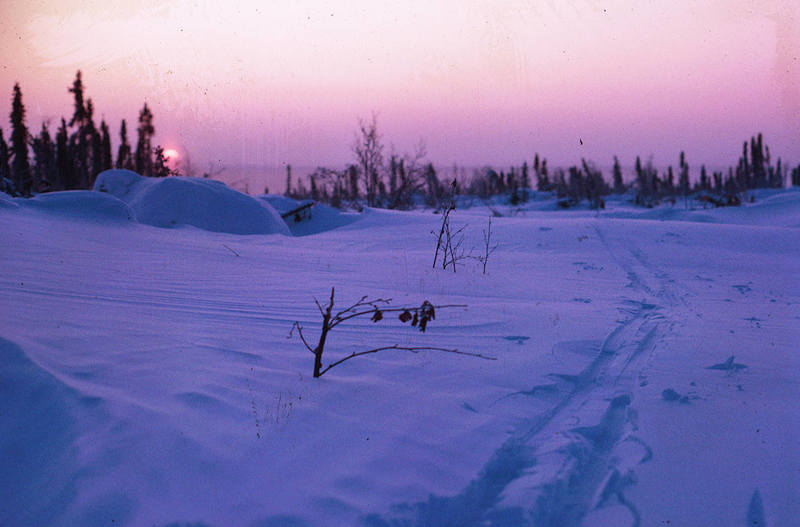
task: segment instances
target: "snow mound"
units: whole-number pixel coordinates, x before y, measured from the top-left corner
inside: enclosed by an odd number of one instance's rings
[[[112,169],[99,174],[93,190],[110,194],[129,204],[138,222],[158,227],[170,228],[182,225],[189,225],[208,231],[236,234],[291,234],[279,214],[268,204],[229,188],[224,183],[207,179],[186,177],[146,178],[127,170]]]
[[[345,212],[321,203],[315,203],[298,222],[291,216],[284,219],[293,236],[306,236],[335,229],[350,224],[359,218],[359,214]],[[312,201],[308,200],[300,201],[278,195],[264,195],[257,198],[262,201],[269,204],[281,215]]]
[[[11,196],[3,192],[0,192],[0,209],[13,209],[18,208],[18,205]]]
[[[24,206],[39,210],[43,212],[57,214],[64,217],[100,223],[123,223],[133,221],[135,216],[128,204],[113,196],[89,191],[64,191],[42,194],[30,199],[19,198]]]
[[[0,356],[3,366],[0,376],[0,397],[3,402],[3,410],[0,414],[0,452],[4,452],[0,459],[0,503],[7,504],[0,511],[0,525],[14,525],[55,524],[75,494],[76,486],[74,461],[77,450],[74,445],[76,432],[70,407],[71,403],[77,404],[77,394],[31,360],[17,344],[0,337]]]

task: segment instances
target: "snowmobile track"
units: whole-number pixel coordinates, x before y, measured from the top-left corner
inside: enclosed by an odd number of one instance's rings
[[[393,506],[394,511],[405,511],[386,519],[373,514],[365,518],[365,525],[417,526],[530,525],[541,527],[579,527],[590,512],[599,507],[615,506],[625,508],[630,526],[640,526],[641,516],[635,505],[625,498],[624,490],[636,481],[634,466],[652,459],[653,451],[633,434],[636,430],[635,395],[648,360],[667,330],[668,312],[685,303],[676,295],[674,283],[667,274],[652,266],[643,252],[625,240],[610,240],[600,227],[595,225],[597,235],[614,260],[626,273],[632,290],[641,300],[622,298],[618,309],[626,316],[607,336],[595,358],[577,375],[561,375],[572,385],[548,411],[533,417],[526,428],[506,441],[485,464],[477,477],[459,494],[448,497],[430,496],[426,502]],[[596,401],[606,401],[604,407]]]

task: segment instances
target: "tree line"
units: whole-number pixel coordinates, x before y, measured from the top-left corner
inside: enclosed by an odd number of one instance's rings
[[[291,166],[287,167],[286,195],[298,199],[312,199],[339,207],[346,203],[357,206],[363,203],[371,207],[404,209],[423,204],[440,208],[451,196],[465,194],[487,199],[496,196],[507,196],[509,204],[515,205],[529,201],[533,190],[555,194],[561,207],[572,207],[585,199],[592,208],[604,208],[604,196],[633,192],[633,202],[650,208],[661,202],[676,203],[681,197],[687,205],[691,195],[718,206],[741,204],[743,192],[760,188],[783,188],[788,178],[793,186],[800,186],[800,165],[790,171],[780,158],[773,164],[769,148],[760,133],[744,143],[742,153],[735,168],[711,173],[701,164],[699,178],[692,185],[689,164],[684,152],[680,152],[677,170],[670,166],[659,172],[649,159],[645,164],[638,155],[634,165],[635,179],[625,184],[619,159],[614,155],[610,185],[602,172],[593,162],[582,159],[580,165],[549,170],[546,158],[535,154],[531,165],[526,162],[507,171],[498,171],[491,167],[474,170],[470,178],[463,169],[454,166],[451,176],[444,182],[432,164],[425,160],[426,152],[423,144],[418,145],[412,154],[401,155],[392,152],[386,160],[381,136],[378,132],[376,115],[369,121],[360,120],[352,150],[355,160],[341,171],[320,167],[303,179],[293,184]]]
[[[604,207],[604,196],[633,192],[635,203],[649,207],[665,201],[674,203],[681,198],[688,204],[689,196],[701,193],[705,200],[716,205],[732,205],[741,202],[743,193],[756,188],[782,188],[789,177],[792,186],[800,186],[800,165],[790,171],[779,157],[773,165],[770,150],[760,133],[744,143],[738,163],[724,172],[709,173],[703,164],[696,182],[691,185],[689,164],[684,153],[680,153],[677,171],[671,166],[659,172],[649,159],[645,164],[636,156],[634,181],[625,184],[619,159],[615,155],[610,184],[606,182],[603,172],[592,162],[582,159],[580,165],[549,170],[546,158],[534,154],[531,166],[526,162],[507,171],[486,167],[474,171],[469,178],[464,170],[454,166],[452,177],[442,178],[427,157],[424,143],[418,144],[412,153],[398,154],[393,150],[387,155],[374,113],[370,121],[361,120],[352,147],[354,161],[342,170],[321,167],[293,184],[291,166],[287,167],[286,195],[296,198],[327,202],[336,207],[347,205],[402,209],[423,205],[440,207],[453,196],[466,194],[482,198],[505,195],[513,206],[528,201],[534,189],[555,194],[561,207],[570,207],[585,199],[594,208]],[[91,189],[99,172],[111,168],[126,168],[148,177],[161,177],[177,174],[169,168],[161,146],[152,147],[155,131],[152,112],[145,102],[139,113],[135,148],[130,144],[126,120],[120,121],[119,144],[114,157],[109,127],[103,118],[96,126],[93,100],[86,97],[81,71],[77,72],[69,91],[73,97],[73,112],[69,121],[63,116],[53,138],[47,121],[35,135],[25,125],[26,112],[19,82],[13,88],[9,143],[0,127],[0,190],[15,196],[26,196],[49,191]]]
[[[30,196],[36,193],[65,190],[91,189],[99,172],[111,168],[126,168],[148,177],[164,177],[174,173],[168,168],[162,147],[151,145],[155,132],[152,112],[145,102],[139,113],[135,150],[129,141],[127,123],[122,119],[119,134],[119,145],[114,157],[108,124],[102,118],[99,127],[95,123],[95,109],[92,99],[86,97],[81,71],[77,71],[76,76],[68,91],[73,96],[74,106],[72,117],[68,120],[63,116],[53,138],[48,122],[43,123],[38,134],[31,133],[24,122],[26,113],[20,83],[14,84],[10,120],[10,135],[8,144],[0,127],[0,190],[15,196]]]

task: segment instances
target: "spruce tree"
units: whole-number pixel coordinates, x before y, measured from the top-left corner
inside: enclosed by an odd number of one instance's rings
[[[133,161],[131,147],[128,140],[126,121],[123,119],[121,123],[120,132],[120,145],[118,151],[115,167],[125,169],[134,170],[135,167]]]
[[[700,189],[705,191],[710,189],[710,185],[705,165],[701,165],[700,183],[699,184]]]
[[[22,95],[19,83],[14,84],[13,94],[12,111],[10,117],[11,125],[12,129],[11,134],[11,152],[13,156],[11,167],[12,179],[18,191],[26,196],[30,195],[32,190],[32,176],[28,156],[28,146],[29,134],[24,122],[25,116],[25,109],[22,100]]]
[[[668,166],[666,181],[665,182],[665,188],[666,192],[674,204],[675,185],[674,178],[674,173],[672,165]]]
[[[56,160],[56,147],[52,140],[46,123],[42,123],[42,128],[38,137],[34,137],[32,143],[35,163],[34,166],[34,185],[39,192],[53,190],[58,178],[58,174]]]
[[[792,169],[791,174],[791,182],[792,186],[800,186],[800,166],[799,164],[796,168]]]
[[[522,194],[521,198],[523,202],[528,202],[528,190],[530,187],[530,183],[529,170],[527,162],[528,161],[524,161],[522,166],[521,179]]]
[[[689,166],[685,159],[685,155],[683,151],[681,151],[680,156],[679,188],[679,189],[685,200],[685,207],[688,208],[688,195],[690,190],[689,177]]]
[[[87,118],[85,130],[85,137],[88,147],[88,154],[87,165],[89,168],[86,181],[86,188],[92,188],[97,175],[102,171],[102,138],[95,125],[93,119],[94,107],[91,99],[87,99]]]
[[[10,153],[8,145],[5,140],[2,128],[0,128],[0,188],[6,188],[6,180],[11,183],[11,174],[9,160],[10,162]]]
[[[80,70],[78,70],[74,81],[72,87],[67,90],[74,95],[74,111],[73,116],[69,124],[70,127],[77,125],[82,126],[86,117],[86,108],[84,104],[83,94],[84,90],[82,80],[82,74]]]
[[[397,156],[393,153],[391,154],[389,165],[389,191],[390,195],[389,206],[391,208],[395,208],[397,203],[398,177],[398,169]],[[454,174],[457,169],[454,165]]]
[[[56,138],[57,177],[53,187],[54,190],[66,190],[76,188],[76,184],[74,176],[74,166],[69,147],[69,138],[66,121],[63,117]]]
[[[153,165],[152,177],[166,177],[172,175],[172,172],[167,165],[167,160],[164,155],[164,150],[159,144],[155,149],[155,157]]]
[[[622,176],[622,172],[620,164],[617,156],[614,156],[613,173],[613,192],[616,194],[623,194],[625,191],[625,187]]]
[[[68,155],[72,165],[68,188],[75,189],[88,188],[91,178],[91,173],[93,169],[91,156],[92,142],[91,129],[90,124],[92,120],[93,106],[90,101],[84,102],[84,88],[80,71],[78,71],[72,86],[67,90],[73,94],[74,104],[74,113],[69,123],[69,127],[75,127],[75,131],[69,136]]]
[[[155,132],[153,124],[153,116],[146,103],[145,103],[139,115],[139,121],[137,146],[135,154],[135,168],[138,173],[144,176],[149,177],[153,176],[153,159],[152,138]]]
[[[101,121],[100,142],[100,171],[111,169],[113,167],[111,142],[109,129],[107,123],[103,120]]]

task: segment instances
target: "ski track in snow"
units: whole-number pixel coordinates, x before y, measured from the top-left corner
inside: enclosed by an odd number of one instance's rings
[[[676,308],[688,308],[684,295],[678,296],[677,286],[668,275],[651,264],[644,253],[628,240],[610,240],[599,226],[593,225],[600,241],[630,280],[631,295],[644,295],[641,299],[622,298],[617,309],[626,316],[608,335],[591,363],[576,375],[553,373],[566,387],[550,385],[522,393],[533,395],[537,389],[563,392],[549,411],[532,417],[528,426],[512,436],[487,461],[477,477],[458,495],[446,497],[431,495],[425,503],[394,505],[388,519],[375,514],[364,517],[363,524],[371,526],[410,526],[533,525],[541,527],[578,527],[595,510],[602,507],[618,507],[615,516],[618,525],[640,526],[641,516],[635,505],[624,496],[625,489],[636,482],[635,467],[656,455],[647,444],[634,435],[637,429],[636,388],[646,383],[646,369],[649,358],[674,320]],[[597,405],[597,401],[607,401],[605,408]]]

